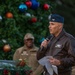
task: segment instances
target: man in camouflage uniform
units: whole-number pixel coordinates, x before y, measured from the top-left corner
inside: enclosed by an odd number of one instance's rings
[[[17,60],[21,59],[26,60],[27,64],[27,65],[31,67],[33,72],[31,75],[38,75],[42,73],[43,69],[44,68],[40,65],[39,64],[36,57],[36,53],[38,49],[39,48],[35,46],[34,43],[34,37],[31,33],[27,33],[24,38],[24,46],[17,49],[15,53],[14,52],[13,60]]]

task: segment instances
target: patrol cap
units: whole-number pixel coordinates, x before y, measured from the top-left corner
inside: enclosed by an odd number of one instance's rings
[[[34,39],[34,37],[31,33],[27,33],[24,37],[25,41],[27,39]]]
[[[64,23],[64,17],[61,16],[57,14],[51,14],[50,19],[49,18],[50,22],[55,22]]]

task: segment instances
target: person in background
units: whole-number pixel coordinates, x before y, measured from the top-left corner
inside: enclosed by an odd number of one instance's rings
[[[20,60],[18,59],[26,60],[27,64],[27,65],[31,67],[32,71],[31,75],[40,75],[43,71],[43,67],[40,65],[39,64],[36,57],[36,54],[38,50],[38,47],[35,46],[34,41],[34,37],[31,33],[27,33],[24,37],[24,46],[21,47],[16,50],[13,56],[13,60]]]
[[[75,39],[72,35],[68,33],[63,29],[64,23],[64,18],[61,16],[57,14],[52,14],[49,22],[49,29],[50,33],[52,36],[49,43],[48,44],[47,40],[44,40],[41,45],[41,49],[40,47],[41,50],[38,50],[37,55],[37,59],[39,60],[45,56],[51,56],[53,57],[49,59],[50,64],[57,66],[58,70],[58,75],[69,75],[73,75],[71,74],[72,70],[72,66],[74,66],[75,64]],[[49,75],[49,74],[46,69],[45,67],[44,71],[45,69],[45,75]],[[54,73],[53,75],[57,75],[57,74]]]

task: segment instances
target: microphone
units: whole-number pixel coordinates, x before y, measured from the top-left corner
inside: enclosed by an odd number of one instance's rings
[[[51,39],[47,38],[44,40],[48,41]]]
[[[49,36],[44,40],[49,41],[51,37],[51,36]],[[38,50],[42,51],[44,48],[44,46],[43,46]]]

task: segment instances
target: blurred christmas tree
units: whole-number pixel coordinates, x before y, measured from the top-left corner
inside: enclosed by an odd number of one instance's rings
[[[39,46],[39,41],[42,37],[46,37],[49,34],[48,29],[48,20],[49,16],[56,6],[56,4],[49,0],[12,0],[14,1],[10,0],[0,0],[0,59],[8,59],[8,60],[12,59],[12,57],[14,53],[17,48],[23,45],[23,38],[26,33],[29,32],[33,34],[36,40],[35,39],[35,43]],[[4,47],[5,45],[7,46],[5,47]],[[7,45],[5,44],[9,44]]]

